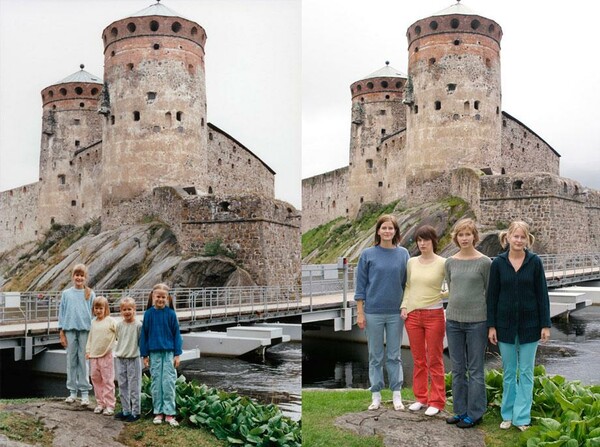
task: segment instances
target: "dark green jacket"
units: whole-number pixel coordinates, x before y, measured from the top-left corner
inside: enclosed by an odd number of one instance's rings
[[[520,343],[531,343],[539,340],[541,336],[541,328],[546,327],[551,327],[549,298],[545,276],[541,259],[533,253],[526,251],[526,256],[520,269],[516,273],[508,258],[508,250],[495,258],[491,265],[487,295],[487,326],[496,328],[497,337],[500,342],[514,344],[517,334]]]

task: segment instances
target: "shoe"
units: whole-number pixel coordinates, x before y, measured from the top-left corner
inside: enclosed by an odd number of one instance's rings
[[[139,420],[140,419],[140,415],[129,414],[124,420],[124,422],[129,423],[135,422]]]
[[[436,415],[441,411],[435,407],[429,406],[425,412],[425,415],[428,416],[434,416]]]
[[[85,407],[89,406],[90,402],[89,399],[85,398],[82,398],[80,404],[80,405]]]
[[[413,403],[407,408],[411,411],[418,411],[422,409],[425,405],[418,401],[417,401]]]
[[[70,395],[70,396],[66,398],[64,402],[70,404],[74,403],[76,400],[76,396],[74,396]]]
[[[103,412],[104,408],[100,405],[99,405],[95,407],[94,412],[95,414],[99,414]]]
[[[102,413],[103,415],[108,416],[113,416],[114,414],[114,409],[109,407],[107,407]]]
[[[174,416],[166,416],[165,421],[167,423],[171,426],[174,427],[178,427],[179,425],[179,424],[175,418]]]
[[[456,426],[460,428],[471,428],[480,423],[481,423],[482,419],[483,418],[479,418],[479,419],[474,421],[468,416],[466,416],[466,417],[457,423]]]
[[[119,412],[114,415],[114,419],[125,421],[131,414],[126,414],[121,411],[122,412]]]
[[[156,414],[153,420],[153,424],[160,425],[158,424],[162,424],[163,420],[163,415],[161,414],[157,415]]]
[[[381,402],[381,394],[378,392],[373,392],[372,395],[372,403],[369,405],[368,410],[376,410],[380,408]]]
[[[464,419],[465,415],[455,415],[446,419],[446,423],[449,424],[456,424]]]
[[[506,430],[510,428],[512,426],[512,422],[509,420],[503,420],[500,425],[500,429]]]
[[[530,427],[530,425],[522,425],[520,426],[515,426],[521,431],[525,431],[529,429]]]
[[[393,402],[394,410],[397,411],[404,410],[404,405],[403,405],[400,391],[394,391],[393,394]]]

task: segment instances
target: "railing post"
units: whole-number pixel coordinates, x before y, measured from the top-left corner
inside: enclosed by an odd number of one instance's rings
[[[343,257],[343,309],[347,308],[347,300],[348,280],[348,259]]]
[[[309,304],[309,309],[311,313],[313,310],[313,295],[312,278],[312,274],[313,270],[311,268],[309,271],[309,294],[310,299]]]

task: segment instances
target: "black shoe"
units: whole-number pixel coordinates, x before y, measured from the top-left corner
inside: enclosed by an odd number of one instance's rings
[[[482,422],[482,418],[480,418],[474,421],[469,417],[467,415],[467,417],[463,419],[456,424],[457,427],[462,428],[471,428],[478,424]]]
[[[140,415],[136,415],[133,414],[129,415],[124,419],[124,422],[129,423],[135,422],[139,420],[140,419]]]
[[[464,418],[459,415],[454,415],[454,416],[447,418],[446,421],[447,424],[457,424]]]
[[[116,413],[114,416],[115,419],[124,421],[125,420],[130,416],[130,414],[126,414],[121,411],[121,412]]]

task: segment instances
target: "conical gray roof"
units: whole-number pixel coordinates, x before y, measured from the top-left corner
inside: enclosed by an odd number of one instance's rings
[[[102,80],[101,78],[90,73],[84,70],[84,66],[82,63],[80,66],[80,70],[53,84],[53,85],[58,84],[70,83],[74,82],[91,83],[95,83],[102,84]]]
[[[144,9],[137,12],[128,17],[156,16],[179,17],[186,18],[169,8],[159,2],[155,4],[151,5]]]
[[[361,79],[366,79],[382,77],[390,77],[407,78],[407,75],[396,69],[390,66],[388,62],[386,62],[386,65],[382,68],[366,76]]]
[[[457,3],[434,14],[431,16],[442,16],[454,14],[469,15],[477,15],[482,16],[472,10],[461,3],[457,1]]]

